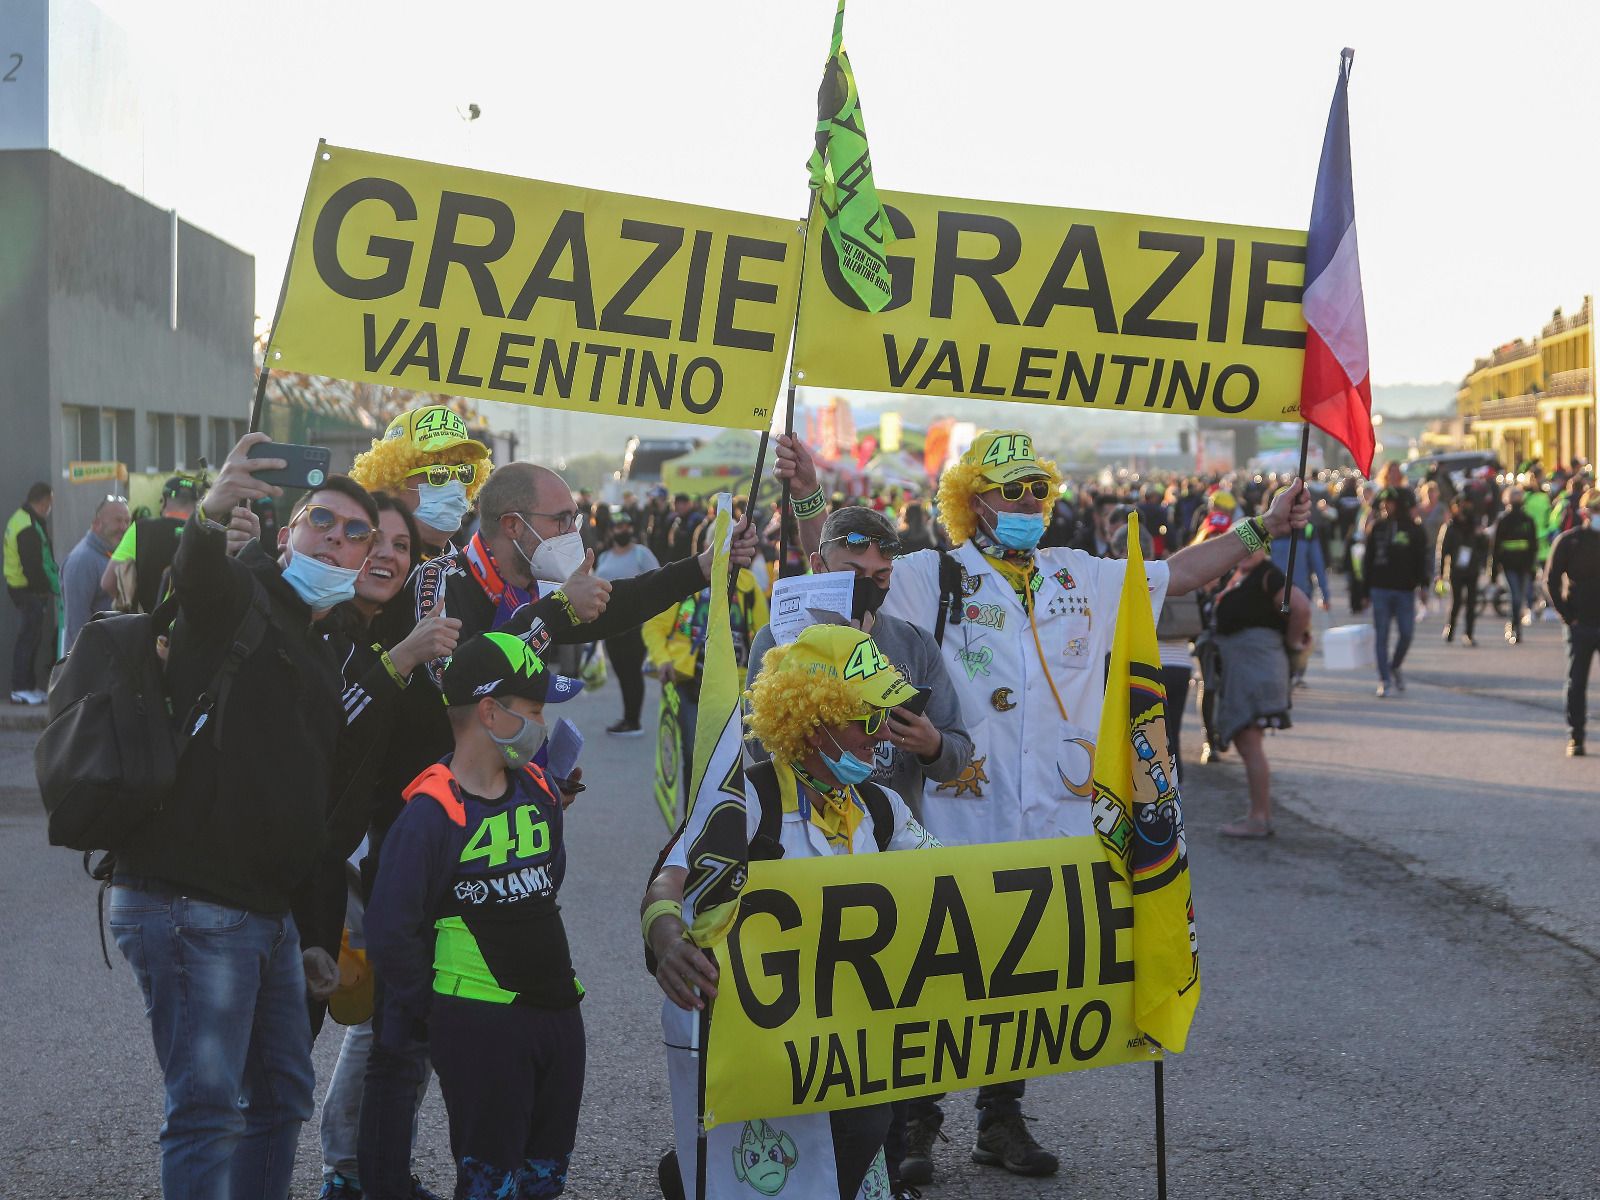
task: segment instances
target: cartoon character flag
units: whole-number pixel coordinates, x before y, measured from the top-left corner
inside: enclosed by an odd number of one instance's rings
[[[1107,856],[1131,884],[1133,912],[1134,1009],[1138,1029],[1163,1049],[1181,1053],[1200,995],[1200,973],[1180,799],[1165,723],[1165,694],[1136,514],[1129,518],[1128,556],[1094,764],[1094,824]]]
[[[877,193],[855,77],[841,43],[846,0],[839,0],[828,58],[818,96],[818,117],[814,150],[808,162],[811,188],[817,191],[828,234],[843,275],[864,306],[874,313],[882,310],[892,297],[891,277],[884,251],[895,240]]]
[[[714,554],[710,608],[694,744],[694,762],[689,791],[690,819],[687,828],[695,831],[687,852],[688,873],[683,890],[686,907],[692,906],[694,917],[690,932],[698,946],[712,947],[724,940],[733,925],[747,872],[748,841],[742,761],[743,734],[741,705],[742,675],[737,662],[730,621],[728,589],[715,582],[728,579],[732,517],[730,495],[721,493],[712,534]]]

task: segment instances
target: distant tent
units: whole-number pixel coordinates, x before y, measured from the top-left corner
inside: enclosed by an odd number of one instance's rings
[[[726,430],[692,452],[666,461],[662,467],[662,484],[672,496],[681,493],[696,499],[707,497],[721,491],[732,491],[736,494],[747,494],[759,444],[759,434],[744,430]],[[766,471],[770,474],[772,458],[770,452]]]

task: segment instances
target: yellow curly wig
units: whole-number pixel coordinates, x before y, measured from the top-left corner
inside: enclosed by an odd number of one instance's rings
[[[481,463],[472,484],[467,487],[468,501],[473,502],[494,467],[488,458],[479,459],[478,454],[465,444],[453,446],[443,451],[427,453],[416,450],[407,438],[387,438],[373,441],[370,450],[357,456],[350,471],[351,477],[370,491],[380,490],[395,494],[405,490],[408,483],[407,472],[416,468],[437,463],[452,465],[472,461]]]
[[[768,650],[755,683],[744,695],[751,707],[745,724],[777,762],[801,762],[810,750],[805,738],[819,725],[841,725],[864,716],[861,702],[839,675],[814,670],[784,669],[783,664],[791,646],[780,645]]]
[[[954,544],[958,545],[972,537],[976,527],[976,518],[968,502],[972,496],[995,486],[982,475],[982,465],[961,460],[948,467],[942,475],[936,497],[940,521]],[[1055,462],[1040,458],[1036,463],[1046,474],[1051,485],[1051,493],[1042,506],[1047,525],[1063,479]]]

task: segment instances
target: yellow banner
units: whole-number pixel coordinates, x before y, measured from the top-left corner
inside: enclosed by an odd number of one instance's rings
[[[798,383],[820,387],[1023,401],[1042,404],[1276,421],[1297,420],[1305,328],[1301,312],[1306,233],[1133,215],[882,192],[896,240],[889,255],[894,297],[881,313],[866,312],[823,249],[821,224],[813,224],[794,366]]]
[[[1158,1054],[1140,1035],[1133,1021],[1132,907],[1129,887],[1093,836],[874,855],[751,862],[736,930],[719,956],[720,981],[708,1038],[707,1124],[847,1108],[1044,1074],[1152,1059]]]
[[[425,163],[322,144],[312,167],[282,311],[271,340],[273,368],[570,410],[765,430],[780,387],[798,286],[802,240],[794,222]]]
[[[127,468],[119,461],[91,461],[73,460],[68,463],[68,473],[70,482],[76,484],[116,480],[125,481],[127,477]]]

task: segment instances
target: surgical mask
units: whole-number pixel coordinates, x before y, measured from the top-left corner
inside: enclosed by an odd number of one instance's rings
[[[830,733],[829,738],[840,751],[840,757],[836,760],[818,749],[819,756],[837,781],[843,785],[850,786],[864,782],[873,772],[873,765],[863,761],[849,751],[840,746]]]
[[[486,729],[491,738],[500,749],[507,766],[513,770],[520,770],[529,765],[545,741],[546,731],[544,724],[527,717],[521,717],[522,724],[517,733],[508,738],[503,738]],[[497,706],[514,718],[519,715],[503,705]]]
[[[519,542],[515,544],[527,562],[531,577],[536,580],[559,583],[569,578],[583,565],[585,550],[581,534],[574,530],[549,539],[541,538],[539,544],[531,554],[523,550]],[[517,514],[519,520],[536,537],[541,537],[521,514]]]
[[[853,583],[852,600],[852,619],[859,624],[867,615],[876,613],[884,602],[888,594],[888,588],[880,586],[868,576],[857,575]]]
[[[424,482],[418,485],[419,503],[414,515],[418,521],[442,533],[452,534],[459,530],[469,507],[465,485],[459,480],[453,479],[443,485],[435,485]]]
[[[355,597],[359,568],[346,568],[328,564],[307,554],[297,553],[289,546],[289,560],[282,568],[282,576],[292,586],[299,597],[314,611],[324,611]]]
[[[993,516],[993,537],[1004,547],[1019,551],[1031,551],[1037,546],[1043,535],[1045,529],[1043,513],[998,513],[984,501]]]

